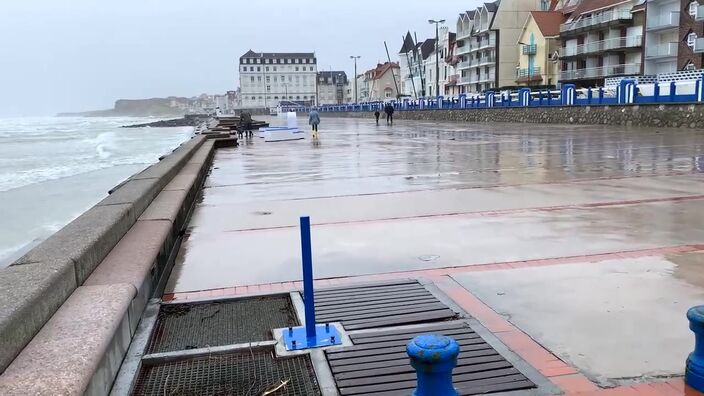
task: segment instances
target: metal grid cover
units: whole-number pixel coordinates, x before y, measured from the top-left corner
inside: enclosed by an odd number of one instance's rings
[[[272,395],[281,396],[320,395],[310,359],[307,355],[275,359],[270,351],[251,351],[241,353],[210,356],[150,366],[142,367],[132,394],[142,396],[181,396],[192,395],[215,396],[226,395],[259,396],[273,390]]]
[[[241,299],[192,303],[162,305],[146,353],[167,352],[269,340],[273,338],[271,333],[272,329],[299,325],[292,303],[288,295]]]
[[[447,322],[419,327],[375,332],[362,332],[350,335],[355,346],[327,350],[326,355],[341,395],[409,395],[416,386],[416,373],[410,364],[406,351],[406,344],[417,335],[431,333],[452,336],[460,344],[460,353],[457,366],[453,371],[453,382],[460,395],[470,395],[535,388],[535,384],[524,375],[487,343],[464,322]]]

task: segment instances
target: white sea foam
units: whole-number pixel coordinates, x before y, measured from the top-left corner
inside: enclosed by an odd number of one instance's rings
[[[33,241],[42,240],[65,225],[83,211],[104,197],[109,189],[140,169],[158,161],[159,157],[170,152],[193,134],[193,128],[120,128],[121,125],[153,121],[153,119],[115,118],[16,118],[12,119],[0,119],[0,196],[5,212],[2,217],[3,227],[0,227],[0,264],[18,249],[22,249]]]

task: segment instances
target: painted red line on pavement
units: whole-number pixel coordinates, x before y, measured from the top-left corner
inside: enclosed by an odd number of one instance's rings
[[[400,216],[376,219],[360,220],[352,220],[316,223],[312,223],[312,226],[324,226],[339,225],[360,224],[379,223],[403,220],[409,220],[448,217],[493,217],[516,214],[542,212],[549,212],[574,209],[588,209],[617,206],[635,205],[652,203],[669,202],[679,202],[704,199],[704,195],[692,195],[688,196],[679,196],[673,197],[630,200],[608,201],[592,203],[548,206],[542,207],[520,208],[478,211],[455,212],[449,213],[406,216]],[[281,226],[247,228],[224,231],[230,233],[262,231],[297,228],[299,225],[283,225]]]
[[[595,263],[626,258],[635,258],[704,251],[704,244],[691,244],[645,249],[630,250],[604,253],[525,260],[467,265],[451,267],[434,268],[352,276],[345,276],[316,279],[315,285],[321,287],[369,281],[409,278],[433,277],[461,273],[502,270],[511,270],[523,268],[540,267],[553,265]],[[164,294],[164,299],[177,300],[184,300],[207,297],[212,290],[224,289],[228,291],[225,295],[244,295],[256,293],[271,289],[274,283],[280,292],[287,292],[299,290],[303,287],[301,281],[287,281],[234,287],[234,293],[232,290],[233,286],[222,288],[180,292]]]

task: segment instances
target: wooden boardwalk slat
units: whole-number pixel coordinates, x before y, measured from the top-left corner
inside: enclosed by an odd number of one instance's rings
[[[335,378],[340,380],[376,376],[395,374],[410,372],[416,372],[407,362],[399,361],[399,365],[389,365],[389,361],[383,364],[378,364],[376,368],[371,368],[353,371],[343,371],[335,374]],[[458,359],[458,366],[455,370],[471,369],[478,371],[489,369],[491,364],[498,364],[498,367],[507,367],[511,364],[498,354],[494,354],[488,356]]]
[[[426,296],[422,296],[390,302],[375,302],[355,304],[354,302],[342,305],[342,304],[333,306],[320,308],[316,307],[316,315],[321,314],[325,314],[337,312],[343,313],[352,312],[356,312],[362,310],[366,311],[389,308],[412,305],[415,304],[421,304],[438,301],[437,299],[431,295]]]
[[[412,338],[403,338],[381,342],[376,343],[358,344],[353,346],[340,348],[331,349],[326,352],[330,355],[334,355],[342,352],[366,350],[373,350],[386,347],[401,347],[405,348],[408,343]],[[473,333],[456,334],[453,338],[458,342],[466,340],[478,340],[483,341],[477,334]]]
[[[406,280],[390,281],[376,282],[357,284],[353,284],[342,286],[327,287],[323,288],[316,289],[316,292],[341,291],[352,289],[358,289],[375,288],[379,287],[401,285],[406,284],[411,285],[415,285],[419,284],[418,281],[410,279],[404,279]]]
[[[373,368],[385,367],[395,365],[410,365],[407,355],[405,359],[398,359],[397,357],[390,360],[382,360],[358,363],[348,361],[351,359],[336,362],[335,366],[331,365],[331,370],[335,373],[339,373],[356,371]],[[484,350],[471,351],[471,354],[462,354],[462,359],[479,359],[498,354],[494,349],[486,349]]]
[[[376,339],[382,336],[402,335],[433,333],[445,334],[444,331],[460,329],[470,332],[474,332],[467,323],[458,321],[452,322],[442,322],[424,325],[413,328],[408,328],[376,331],[372,332],[362,332],[350,335],[353,342],[356,343],[366,339]]]
[[[401,352],[405,353],[406,349],[406,344],[387,347],[382,347],[374,349],[366,349],[358,350],[354,348],[336,353],[328,353],[328,359],[332,361],[336,360],[349,358],[366,356],[371,354],[378,355]],[[485,341],[480,338],[475,338],[471,339],[456,340],[460,346],[460,351],[470,350],[473,346],[482,344],[488,346]]]
[[[431,295],[426,289],[416,289],[414,290],[410,290],[384,294],[386,293],[352,297],[344,296],[321,299],[315,298],[316,306],[329,306],[341,303],[348,303],[352,301],[359,302],[385,301],[392,300],[401,300],[409,297],[426,296]]]
[[[328,356],[330,363],[336,365],[344,365],[355,364],[385,360],[403,359],[408,361],[408,357],[405,351],[401,352],[375,355],[367,355],[359,357],[355,357],[342,359],[340,358],[336,359],[332,359]],[[493,351],[492,347],[485,343],[483,344],[473,345],[469,345],[463,348],[461,352],[465,355],[474,356],[474,352],[483,353],[482,351]]]
[[[459,382],[472,381],[480,379],[500,377],[504,377],[516,374],[520,374],[517,370],[508,363],[500,363],[487,364],[488,370],[477,370],[469,372],[453,372],[453,382]],[[375,376],[363,378],[357,378],[346,380],[339,380],[337,383],[339,388],[353,387],[357,387],[382,384],[392,382],[402,382],[409,381],[415,384],[416,376],[415,372],[389,375]]]
[[[444,320],[448,320],[457,316],[454,312],[448,309],[442,309],[444,310],[426,312],[417,314],[391,316],[370,320],[365,319],[363,320],[343,321],[343,326],[348,330],[354,330],[377,327],[384,327],[393,325],[397,325],[421,323],[431,321]]]
[[[392,307],[385,310],[378,310],[370,312],[366,311],[361,311],[343,314],[336,313],[319,315],[316,312],[316,318],[319,321],[348,321],[366,319],[377,318],[381,315],[386,316],[426,312],[430,311],[448,309],[445,305],[439,302],[411,305],[403,307]]]
[[[419,284],[403,284],[391,286],[370,288],[355,288],[344,290],[331,289],[315,291],[315,299],[333,296],[352,296],[350,297],[372,294],[377,294],[381,292],[389,292],[420,289],[425,290],[423,286]]]

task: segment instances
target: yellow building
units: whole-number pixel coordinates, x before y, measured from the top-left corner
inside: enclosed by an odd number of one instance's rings
[[[560,26],[565,20],[563,13],[556,11],[532,11],[526,21],[518,42],[519,62],[516,71],[516,81],[518,85],[537,86],[556,85],[559,79],[560,71],[560,63],[557,58],[560,47],[559,37],[560,33]]]

